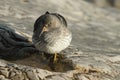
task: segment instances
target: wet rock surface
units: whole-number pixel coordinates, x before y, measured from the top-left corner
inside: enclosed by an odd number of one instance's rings
[[[42,53],[35,53],[31,56],[24,59],[21,59],[12,61],[8,61],[1,59],[0,62],[0,80],[57,80],[55,79],[62,80],[119,80],[120,76],[120,22],[120,10],[111,8],[107,9],[100,8],[85,2],[81,0],[74,1],[66,0],[57,1],[55,0],[48,1],[36,0],[35,1],[29,0],[20,0],[16,1],[12,0],[6,1],[8,0],[1,0],[0,3],[0,24],[5,24],[10,25],[9,27],[14,30],[21,35],[28,38],[31,42],[31,38],[33,29],[33,25],[36,19],[41,15],[47,11],[60,13],[62,15],[67,19],[68,25],[71,30],[73,34],[73,39],[71,44],[66,50],[62,51],[60,55],[64,55],[64,58],[60,59],[58,63],[54,64],[50,64],[49,59],[49,58],[44,57],[44,54],[42,57]]]
[[[6,25],[4,25],[0,24],[0,58],[8,60],[16,60],[22,58],[20,59],[27,57],[29,57],[32,53],[37,51],[34,47],[32,43],[31,43],[25,38],[18,34],[13,30]]]

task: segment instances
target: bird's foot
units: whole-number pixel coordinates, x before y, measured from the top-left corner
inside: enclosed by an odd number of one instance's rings
[[[53,62],[54,64],[57,63],[58,59],[57,56],[58,56],[56,52],[54,55]]]

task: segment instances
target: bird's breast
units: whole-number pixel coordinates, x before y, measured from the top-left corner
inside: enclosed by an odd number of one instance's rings
[[[57,36],[55,41],[54,39],[56,38],[47,38],[50,40],[46,43],[42,41],[37,42],[35,45],[35,46],[38,50],[46,52],[51,54],[58,53],[63,50],[69,46],[72,38],[72,37],[71,33],[70,35],[62,36],[57,39]]]

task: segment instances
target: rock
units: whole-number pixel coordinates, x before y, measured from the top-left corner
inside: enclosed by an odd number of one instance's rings
[[[17,74],[15,72],[11,72],[10,75],[11,78],[15,76]]]
[[[44,80],[73,80],[71,78],[63,75],[49,75],[51,76],[47,76]]]
[[[0,70],[1,74],[5,76],[5,77],[9,77],[9,73],[8,68],[1,69],[0,67]]]
[[[93,80],[89,77],[84,75],[77,75],[76,74],[75,79],[80,80]],[[96,80],[95,77],[94,80]]]
[[[0,75],[0,80],[9,80],[11,79],[7,79],[2,75]]]
[[[13,80],[24,80],[25,79],[23,74],[22,73],[18,73],[16,74],[12,77],[10,78]]]
[[[35,71],[36,70],[28,70],[26,73],[30,80],[39,80],[39,79]]]
[[[53,73],[46,70],[36,69],[36,72],[38,76],[40,79],[44,79],[45,77],[53,74]]]
[[[1,48],[0,53],[0,58],[8,60],[15,60],[23,58],[30,56],[32,52],[36,52],[37,51],[34,47],[33,44],[32,44],[24,37],[18,34],[13,30],[6,25],[4,25],[0,24],[0,50]]]
[[[6,63],[8,63],[4,60],[0,59],[0,66],[3,67],[1,66],[6,66]]]

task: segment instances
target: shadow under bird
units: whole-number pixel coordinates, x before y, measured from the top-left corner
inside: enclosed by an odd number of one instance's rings
[[[40,51],[42,51],[46,53],[53,54],[54,54],[54,58],[53,61],[56,62],[57,58],[57,53],[61,52],[63,50],[69,46],[71,42],[72,38],[72,35],[70,31],[67,27],[67,23],[64,17],[61,15],[57,13],[52,13],[46,12],[46,13],[40,16],[36,21],[34,25],[34,29],[33,33],[32,40],[36,48]]]

